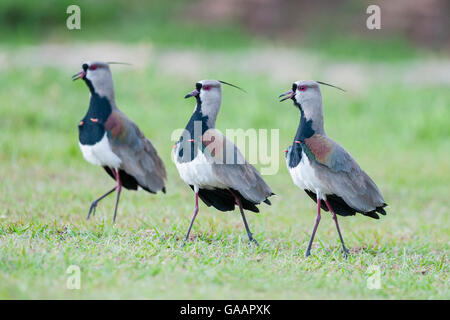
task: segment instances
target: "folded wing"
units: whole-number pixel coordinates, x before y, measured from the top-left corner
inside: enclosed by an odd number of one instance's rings
[[[205,155],[209,156],[212,161],[212,165],[213,171],[219,181],[228,186],[232,189],[237,191],[247,200],[253,203],[258,204],[263,201],[270,204],[268,197],[274,194],[271,189],[264,180],[259,173],[245,158],[234,144],[219,132],[213,129],[209,129],[203,136],[203,143],[205,147]]]
[[[317,134],[306,139],[302,145],[305,149],[305,153],[309,154],[321,168],[317,170],[317,174],[327,190],[331,190],[336,195],[341,198],[352,208],[359,212],[369,215],[376,212],[386,214],[382,208],[386,206],[385,201],[379,189],[373,181],[359,166],[350,154],[336,142],[324,135]]]
[[[164,165],[152,143],[147,139],[134,122],[129,119],[119,110],[114,110],[105,124],[112,151],[122,160],[121,168],[127,175],[132,176],[142,188],[150,192],[155,193],[161,190],[165,192],[166,169]]]

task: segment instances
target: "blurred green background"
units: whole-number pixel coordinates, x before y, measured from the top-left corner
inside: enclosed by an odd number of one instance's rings
[[[156,45],[208,49],[235,49],[252,47],[260,45],[286,45],[296,48],[312,48],[334,57],[376,59],[403,59],[414,56],[418,53],[444,54],[450,51],[450,4],[445,0],[428,0],[369,1],[347,0],[338,2],[330,0],[315,1],[311,0],[256,0],[242,1],[234,0],[214,1],[202,0],[144,1],[131,0],[127,1],[112,0],[84,1],[49,0],[40,2],[5,0],[0,3],[0,41],[22,44],[31,44],[46,41],[59,42],[88,41],[117,41],[130,43],[149,42]],[[82,13],[82,31],[69,32],[66,28],[66,8],[72,4],[80,5]],[[366,7],[374,4],[382,7],[382,28],[373,32],[365,27],[367,18]]]
[[[0,298],[243,298],[446,299],[450,298],[448,281],[450,148],[450,53],[449,2],[444,0],[414,1],[278,1],[274,0],[116,1],[4,1],[0,1],[0,200]],[[196,81],[207,78],[226,80],[247,89],[247,95],[226,86],[222,106],[217,122],[218,129],[236,128],[279,129],[279,173],[264,177],[276,194],[270,207],[261,205],[261,215],[248,214],[249,223],[261,247],[247,246],[245,233],[238,213],[219,213],[203,205],[193,230],[194,241],[182,249],[180,245],[193,210],[193,196],[189,187],[183,184],[170,158],[172,130],[185,127],[195,103],[182,97],[192,90]],[[340,246],[331,218],[324,213],[311,259],[303,257],[315,217],[315,204],[293,184],[285,166],[283,150],[291,143],[298,125],[298,111],[288,102],[280,104],[276,96],[290,88],[293,81],[301,79],[319,79],[347,89],[346,94],[327,87],[322,88],[327,134],[342,144],[377,183],[389,205],[387,216],[376,221],[360,216],[340,219],[343,236],[352,254],[348,260],[341,259]],[[113,198],[100,202],[95,219],[84,221],[90,202],[114,183],[101,169],[85,162],[77,145],[77,124],[88,108],[88,90],[82,81],[70,82],[70,76],[78,71],[84,60],[129,61],[133,66],[112,66],[118,105],[152,141],[166,164],[169,178],[167,195],[152,196],[142,192],[123,192],[116,225],[111,225]],[[81,9],[81,30],[66,29],[66,7],[77,3]],[[82,290],[67,290],[67,266],[80,265],[82,272]],[[381,30],[366,29],[367,5],[378,4],[381,9]],[[381,267],[381,290],[367,289],[367,268],[373,265]]]

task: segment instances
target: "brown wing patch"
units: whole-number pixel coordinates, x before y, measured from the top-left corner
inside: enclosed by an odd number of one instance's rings
[[[231,141],[227,140],[225,136],[217,130],[209,129],[203,134],[202,139],[202,143],[205,148],[204,151],[205,155],[212,157],[212,161],[217,164],[243,164],[246,162],[244,157],[240,154],[238,149],[236,147]]]
[[[120,135],[123,129],[123,123],[120,118],[119,114],[112,112],[105,123],[105,129],[110,133],[113,138],[118,138]]]
[[[326,163],[333,150],[333,146],[330,140],[329,141],[326,137],[321,135],[316,134],[311,137],[304,140],[305,144],[309,148],[311,152],[315,157],[318,162],[322,163]]]
[[[202,143],[205,147],[205,151],[214,158],[217,163],[224,163],[225,156],[224,149],[225,139],[221,134],[214,130],[207,130],[202,137]]]

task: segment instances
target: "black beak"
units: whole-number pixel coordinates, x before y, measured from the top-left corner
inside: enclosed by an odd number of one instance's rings
[[[81,71],[78,73],[72,76],[72,80],[74,81],[78,79],[83,78],[85,77],[86,73],[83,69],[82,71]]]
[[[184,96],[184,98],[188,98],[190,97],[197,96],[199,95],[199,91],[196,89],[194,89],[194,90]]]
[[[295,92],[292,90],[290,90],[280,95],[279,98],[283,98],[279,101],[281,102],[286,100],[289,99],[293,98],[295,96]]]

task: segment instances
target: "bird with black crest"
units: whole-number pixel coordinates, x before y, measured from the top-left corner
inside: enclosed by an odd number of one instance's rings
[[[187,243],[195,219],[199,210],[199,197],[207,206],[211,206],[221,211],[233,211],[238,206],[250,241],[258,245],[250,230],[244,211],[249,210],[255,212],[259,212],[257,205],[263,202],[270,205],[269,197],[273,195],[272,190],[263,179],[260,174],[245,158],[236,146],[215,128],[216,120],[222,101],[222,84],[240,88],[224,81],[212,80],[203,80],[196,83],[195,89],[184,97],[195,97],[196,105],[193,113],[179,141],[174,145],[173,158],[181,178],[186,183],[191,187],[195,195],[195,209],[185,239]]]
[[[152,143],[147,139],[137,125],[118,109],[115,100],[113,80],[109,64],[126,64],[114,62],[84,62],[82,66],[82,70],[73,76],[73,80],[83,79],[90,91],[90,101],[88,111],[78,125],[79,133],[79,145],[85,159],[92,164],[102,166],[109,176],[115,180],[116,184],[113,188],[97,199],[90,206],[87,219],[96,211],[97,203],[115,191],[117,192],[113,219],[115,223],[120,195],[123,187],[130,190],[137,190],[141,188],[151,193],[165,192],[166,171],[164,165]]]
[[[326,135],[324,128],[322,97],[319,84],[330,86],[342,90],[341,88],[319,81],[301,80],[293,83],[292,89],[280,95],[281,101],[291,99],[300,112],[300,122],[293,143],[286,150],[286,163],[294,183],[308,194],[317,204],[317,214],[315,223],[305,256],[309,256],[314,238],[321,218],[321,209],[331,212],[341,242],[345,258],[349,253],[344,242],[336,215],[347,216],[352,216],[358,213],[379,220],[378,214],[386,215],[384,208],[387,205],[379,189],[373,181],[360,167],[350,154],[341,146]]]

